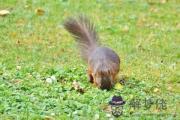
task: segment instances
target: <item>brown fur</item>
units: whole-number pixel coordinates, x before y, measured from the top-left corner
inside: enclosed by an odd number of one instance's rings
[[[120,59],[118,55],[111,49],[106,47],[102,47],[98,44],[98,40],[97,33],[96,33],[94,25],[85,17],[83,16],[81,16],[77,18],[70,18],[66,21],[64,25],[66,30],[70,32],[77,42],[81,52],[82,57],[88,64],[88,73],[90,82],[95,84],[97,86],[102,89],[109,89],[114,85],[116,76],[118,74],[120,65]]]

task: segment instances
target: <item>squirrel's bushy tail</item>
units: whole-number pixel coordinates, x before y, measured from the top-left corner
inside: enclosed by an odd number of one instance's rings
[[[85,61],[88,61],[88,57],[93,50],[97,47],[97,38],[98,40],[97,34],[95,30],[95,28],[93,24],[84,16],[80,16],[77,18],[70,18],[66,20],[68,21],[65,21],[64,26],[67,31],[71,33],[71,34],[75,39],[77,41],[78,45],[80,48],[81,53],[82,57]]]

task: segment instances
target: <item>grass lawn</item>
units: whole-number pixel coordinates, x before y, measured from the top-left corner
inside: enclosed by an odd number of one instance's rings
[[[86,120],[131,119],[153,120],[164,119],[172,120],[180,118],[180,52],[180,2],[176,0],[86,0],[0,0],[0,10],[6,9],[10,11],[10,14],[6,16],[0,16],[0,120],[53,120],[78,119]],[[120,78],[124,80],[125,84],[117,86],[110,91],[100,90],[88,82],[86,72],[86,63],[81,60],[75,41],[62,26],[65,19],[70,16],[75,16],[81,13],[87,15],[95,24],[102,44],[115,50],[121,58],[121,69],[119,74]],[[123,115],[117,118],[112,115],[108,103],[114,95],[121,95],[126,102],[123,111]],[[81,86],[85,93],[82,93],[73,89],[73,81],[75,81]],[[145,99],[152,100],[151,106],[147,108],[145,103]],[[139,100],[140,105],[134,104],[130,104],[134,100]],[[164,100],[165,110],[162,104],[157,104],[159,100]]]

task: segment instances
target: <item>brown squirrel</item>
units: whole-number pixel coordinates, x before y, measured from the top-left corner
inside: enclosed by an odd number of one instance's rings
[[[112,88],[116,81],[116,77],[119,71],[120,67],[120,59],[118,55],[111,49],[106,47],[102,47],[98,42],[98,36],[95,30],[95,28],[93,24],[84,16],[80,16],[76,18],[70,18],[65,21],[64,26],[67,31],[71,33],[71,34],[75,39],[77,41],[78,45],[80,48],[81,55],[84,60],[88,63],[88,74],[90,82],[93,83],[100,88],[110,90],[108,89]]]

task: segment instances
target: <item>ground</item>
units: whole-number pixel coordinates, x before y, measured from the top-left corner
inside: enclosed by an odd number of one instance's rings
[[[179,46],[180,30],[180,17],[178,13],[180,10],[180,2],[176,0],[90,0],[6,0],[0,0],[0,10],[6,9],[11,13],[5,16],[0,16],[0,110],[0,119],[16,120],[59,119],[116,119],[110,112],[110,108],[108,103],[114,95],[121,95],[126,102],[123,111],[123,115],[117,118],[118,119],[147,119],[151,120],[162,119],[178,119],[180,114],[180,83],[179,79],[180,73],[179,66],[180,50]],[[121,59],[121,69],[119,74],[120,78],[125,84],[119,84],[110,91],[100,90],[88,82],[86,73],[87,67],[86,63],[81,59],[75,42],[72,37],[68,34],[63,27],[63,23],[65,19],[70,16],[75,16],[81,13],[87,15],[96,26],[102,45],[110,47],[117,52]],[[152,106],[147,107],[145,100],[152,100]],[[73,82],[78,85],[83,89],[75,90]],[[157,104],[159,100],[163,104]],[[134,99],[135,103],[131,104]]]

